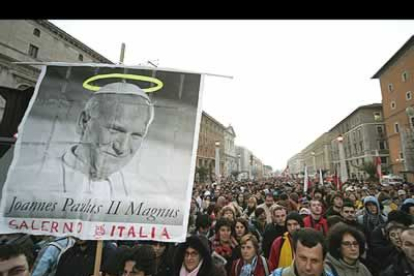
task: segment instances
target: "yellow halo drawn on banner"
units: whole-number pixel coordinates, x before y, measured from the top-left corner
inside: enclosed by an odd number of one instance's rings
[[[111,74],[107,74],[97,75],[90,78],[84,81],[83,86],[84,88],[95,92],[99,90],[101,87],[95,85],[91,85],[90,83],[97,80],[114,78],[125,79],[133,80],[150,82],[151,83],[156,84],[156,86],[143,89],[142,90],[147,93],[155,92],[159,90],[163,87],[163,82],[158,79],[152,77],[140,75],[126,74],[115,73]]]

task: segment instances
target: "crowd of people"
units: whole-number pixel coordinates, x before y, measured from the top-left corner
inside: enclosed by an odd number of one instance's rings
[[[359,182],[348,182],[338,187],[329,182],[312,184],[305,194],[301,181],[282,178],[272,178],[259,181],[223,181],[219,183],[195,183],[190,208],[187,239],[182,243],[170,243],[155,241],[105,241],[100,272],[104,276],[168,276],[252,276],[399,276],[414,275],[414,185],[408,183],[384,186],[377,183]],[[93,274],[97,241],[85,241],[69,237],[51,237],[14,234],[0,236],[0,275],[67,276],[89,276]]]

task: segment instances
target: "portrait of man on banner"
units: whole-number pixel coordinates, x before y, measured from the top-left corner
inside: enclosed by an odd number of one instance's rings
[[[144,235],[145,230],[154,235],[167,232],[172,241],[182,239],[192,191],[199,125],[201,120],[200,93],[202,86],[202,74],[147,68],[133,68],[90,65],[53,64],[45,67],[39,80],[35,92],[20,126],[12,163],[2,190],[0,206],[3,219],[13,223],[12,228],[18,228],[16,220],[29,218],[36,221],[24,221],[25,225],[36,225],[50,219],[60,220],[48,231],[64,231],[64,223],[83,223],[82,232],[74,235],[84,239],[94,238],[94,227],[98,227],[102,236],[111,239],[115,237],[118,224],[127,222],[143,228],[122,232],[117,238],[132,238],[121,235]],[[157,231],[146,227],[158,227]]]
[[[124,83],[112,83],[103,87],[90,98],[80,114],[77,126],[77,130],[80,136],[79,143],[68,150],[62,157],[62,188],[64,192],[81,190],[86,193],[103,196],[113,196],[117,192],[127,197],[129,189],[125,180],[122,169],[139,151],[154,117],[154,108],[148,96],[138,87],[132,84]]]

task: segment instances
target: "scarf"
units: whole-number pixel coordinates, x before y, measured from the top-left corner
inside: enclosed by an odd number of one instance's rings
[[[283,234],[283,238],[284,242],[283,242],[281,250],[280,250],[278,266],[276,267],[287,267],[291,265],[293,260],[293,251],[291,246],[291,242],[289,238],[289,233],[287,232]]]
[[[368,210],[366,213],[366,218],[367,228],[370,232],[374,230],[375,227],[379,225],[383,225],[384,223],[384,221],[380,213],[375,214],[375,215],[370,213]]]
[[[200,269],[203,262],[203,259],[202,261],[201,259],[199,264],[193,271],[189,272],[187,270],[184,265],[184,263],[181,267],[179,276],[197,276],[198,273]]]
[[[253,259],[251,264],[245,263],[244,264],[241,269],[239,276],[249,276],[253,275],[254,272],[256,267],[257,261],[257,257],[256,255]]]
[[[215,238],[212,243],[212,250],[214,251],[223,257],[227,259],[231,258],[232,254],[233,248],[235,248],[238,244],[234,237],[232,236],[231,235],[231,239],[228,243],[222,244],[219,239],[219,235],[220,234],[216,233]]]

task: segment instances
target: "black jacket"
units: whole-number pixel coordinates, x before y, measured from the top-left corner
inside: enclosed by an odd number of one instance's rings
[[[192,236],[187,238],[186,242],[179,244],[175,252],[173,267],[173,271],[172,276],[179,276],[181,267],[183,264],[185,252],[188,247],[190,247],[198,251],[201,256],[203,260],[203,264],[202,264],[197,276],[226,276],[226,272],[224,268],[216,266],[213,262],[211,257],[207,239],[204,237],[196,236]]]
[[[383,231],[385,230],[380,226],[375,228],[371,235],[371,242],[370,242],[367,254],[376,260],[375,269],[382,271],[386,269],[394,260],[400,253],[391,243],[385,236]]]
[[[173,246],[167,245],[167,247],[161,257],[161,261],[159,267],[157,267],[157,270],[154,276],[168,276],[172,275],[173,265],[173,258],[175,249]]]
[[[94,266],[96,251],[96,242],[92,241],[87,241],[88,245],[85,250],[81,250],[80,246],[76,244],[72,247],[67,250],[61,257],[58,263],[57,270],[55,276],[88,276],[93,275],[94,270]],[[116,248],[109,243],[105,243],[103,251],[102,261],[101,268],[111,259],[115,256]]]
[[[270,250],[271,246],[273,242],[277,237],[281,236],[287,231],[285,226],[280,226],[273,223],[266,225],[266,227],[263,235],[262,248],[264,256],[264,257],[269,258]]]
[[[403,253],[400,253],[398,257],[394,259],[394,262],[384,271],[380,273],[380,276],[414,276],[414,271],[407,259]]]

